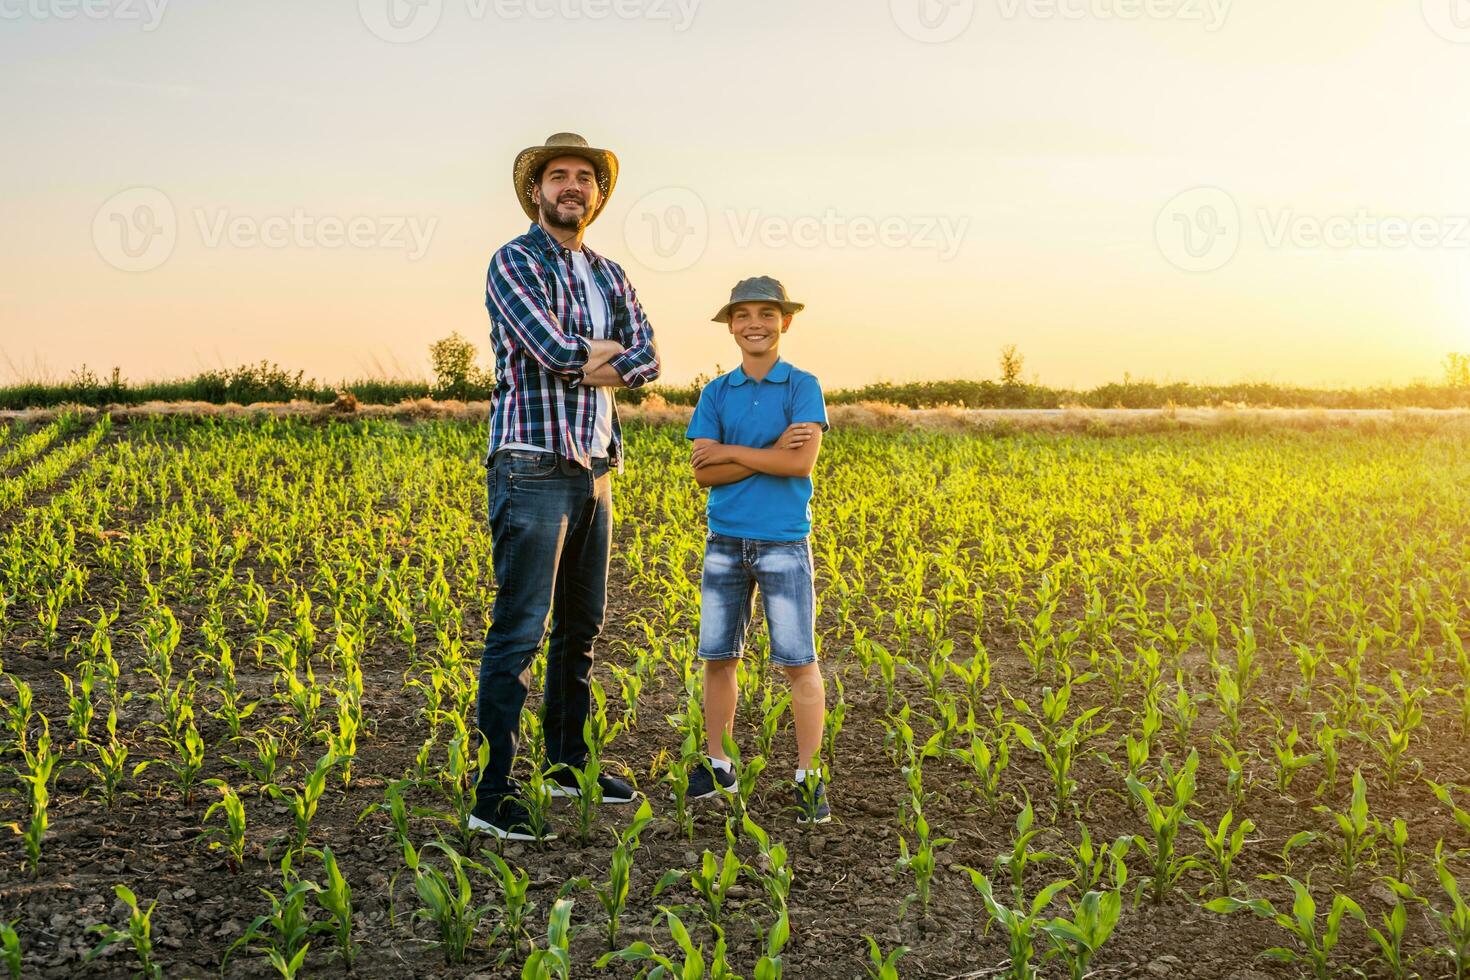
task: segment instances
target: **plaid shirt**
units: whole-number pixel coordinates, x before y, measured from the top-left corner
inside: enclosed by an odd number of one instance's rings
[[[597,400],[596,389],[579,384],[594,333],[586,290],[573,272],[571,251],[557,243],[543,228],[533,223],[528,232],[504,246],[493,256],[487,276],[487,299],[496,364],[496,388],[493,394],[487,459],[504,443],[520,442],[548,449],[590,468]],[[612,317],[608,338],[621,343],[626,350],[609,362],[630,389],[657,379],[660,369],[652,329],[621,266],[583,246],[583,250]],[[614,405],[609,463],[620,468],[622,449],[621,428]]]

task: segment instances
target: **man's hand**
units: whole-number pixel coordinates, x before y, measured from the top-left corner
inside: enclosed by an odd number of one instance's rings
[[[607,364],[610,360],[624,352],[624,347],[618,341],[602,339],[589,340],[589,357],[583,368],[583,374],[589,374],[599,367]]]
[[[625,382],[615,368],[611,367],[610,361],[624,352],[624,348],[619,342],[611,340],[590,340],[589,357],[582,371],[581,384],[585,387],[625,387]]]

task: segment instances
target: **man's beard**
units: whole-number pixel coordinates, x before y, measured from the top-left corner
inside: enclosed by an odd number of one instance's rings
[[[579,202],[582,207],[581,214],[575,217],[565,218],[559,215],[557,202],[553,202],[542,196],[540,203],[540,213],[543,221],[554,227],[573,232],[582,231],[590,221],[591,211],[584,199]]]

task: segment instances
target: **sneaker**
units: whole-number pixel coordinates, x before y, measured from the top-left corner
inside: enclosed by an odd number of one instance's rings
[[[526,808],[514,797],[506,795],[477,802],[468,820],[468,826],[472,830],[488,834],[504,841],[534,841],[538,839],[530,825],[530,815]],[[555,839],[555,834],[548,832],[539,839],[547,841]]]
[[[602,792],[602,802],[609,804],[630,804],[638,798],[638,793],[629,783],[618,777],[602,773],[597,779]],[[549,789],[551,796],[558,798],[580,798],[581,792],[575,773],[565,768],[560,768],[548,773]]]
[[[736,791],[736,778],[732,770],[719,769],[708,762],[698,766],[690,773],[686,799],[703,799],[713,797],[719,793],[732,794]]]
[[[826,798],[825,781],[818,777],[814,789],[810,789],[807,782],[796,782],[794,791],[799,824],[825,824],[831,821],[831,810]]]

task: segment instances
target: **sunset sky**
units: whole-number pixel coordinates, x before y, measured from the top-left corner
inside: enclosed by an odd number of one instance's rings
[[[323,378],[427,374],[427,344],[456,330],[488,349],[482,279],[492,251],[527,228],[509,183],[514,154],[565,129],[619,154],[623,177],[586,241],[626,267],[655,326],[671,383],[737,363],[733,341],[709,319],[739,277],[774,274],[807,306],[788,337],[787,355],[834,387],[871,381],[993,376],[1000,346],[1018,344],[1029,375],[1049,384],[1086,386],[1122,378],[1361,385],[1437,378],[1445,352],[1470,350],[1470,121],[1462,106],[1470,69],[1470,4],[1462,0],[806,0],[348,0],[217,4],[160,0],[0,0],[0,74],[6,151],[0,155],[0,384],[21,376],[62,378],[81,363],[144,380],[267,358]]]

